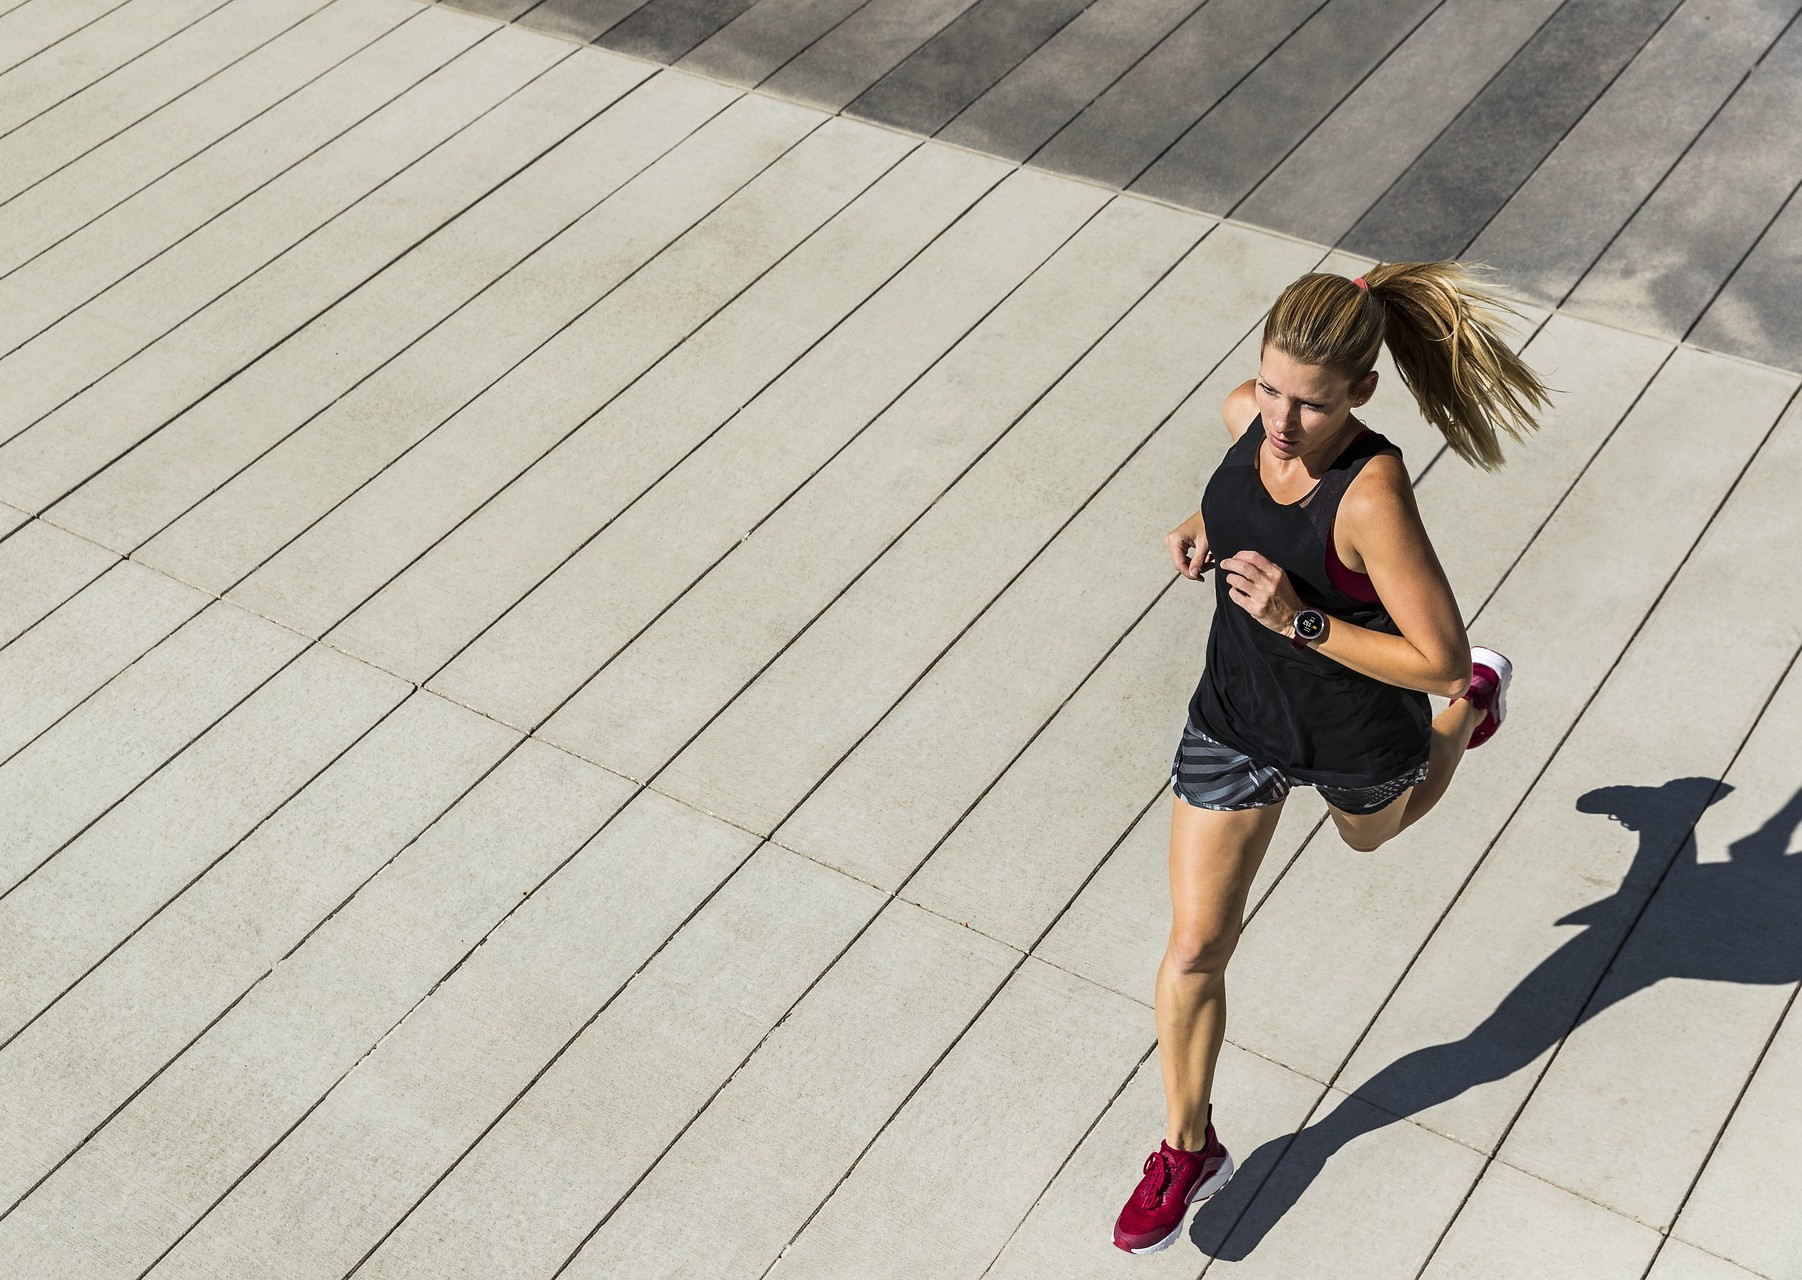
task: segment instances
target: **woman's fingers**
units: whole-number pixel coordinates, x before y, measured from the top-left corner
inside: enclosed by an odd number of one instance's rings
[[[1192,580],[1198,578],[1211,562],[1208,553],[1195,539],[1187,535],[1180,528],[1167,535],[1166,542],[1174,566],[1179,573]]]

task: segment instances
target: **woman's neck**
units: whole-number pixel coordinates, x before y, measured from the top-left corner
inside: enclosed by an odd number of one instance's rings
[[[1290,475],[1298,465],[1310,478],[1318,479],[1348,443],[1364,429],[1364,425],[1354,416],[1348,413],[1346,421],[1317,444],[1312,444],[1294,457],[1283,459],[1271,453],[1267,428],[1258,448],[1260,469],[1274,478]]]

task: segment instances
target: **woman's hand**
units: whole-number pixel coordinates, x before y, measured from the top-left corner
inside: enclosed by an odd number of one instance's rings
[[[1257,552],[1244,551],[1220,561],[1220,568],[1227,576],[1230,597],[1267,629],[1286,634],[1303,604],[1291,585],[1284,570]]]
[[[1206,533],[1199,510],[1166,536],[1166,543],[1176,570],[1185,577],[1195,581],[1215,563],[1208,548]]]

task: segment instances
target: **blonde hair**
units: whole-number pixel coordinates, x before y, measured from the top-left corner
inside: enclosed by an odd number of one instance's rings
[[[1302,363],[1332,368],[1355,381],[1370,373],[1385,340],[1404,382],[1427,419],[1461,458],[1490,471],[1503,465],[1500,432],[1519,440],[1537,428],[1537,414],[1549,406],[1547,387],[1499,336],[1500,312],[1518,313],[1475,285],[1474,272],[1463,263],[1382,263],[1365,274],[1363,285],[1341,276],[1317,273],[1301,277],[1285,289],[1267,315],[1262,342]]]

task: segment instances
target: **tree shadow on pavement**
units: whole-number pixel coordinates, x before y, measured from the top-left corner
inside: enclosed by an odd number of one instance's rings
[[[1705,808],[1732,790],[1711,778],[1678,778],[1659,787],[1620,785],[1591,790],[1576,802],[1579,812],[1609,816],[1639,836],[1638,848],[1622,884],[1611,896],[1575,911],[1556,923],[1583,927],[1514,987],[1498,1008],[1462,1039],[1409,1052],[1351,1090],[1360,1101],[1343,1102],[1300,1132],[1267,1142],[1245,1160],[1229,1188],[1198,1214],[1190,1235],[1203,1253],[1234,1261],[1245,1259],[1303,1195],[1330,1159],[1353,1140],[1526,1068],[1584,1021],[1666,977],[1755,984],[1794,984],[1802,978],[1802,853],[1789,853],[1790,840],[1802,821],[1802,789],[1758,829],[1729,845],[1730,860],[1699,863],[1693,828]]]

